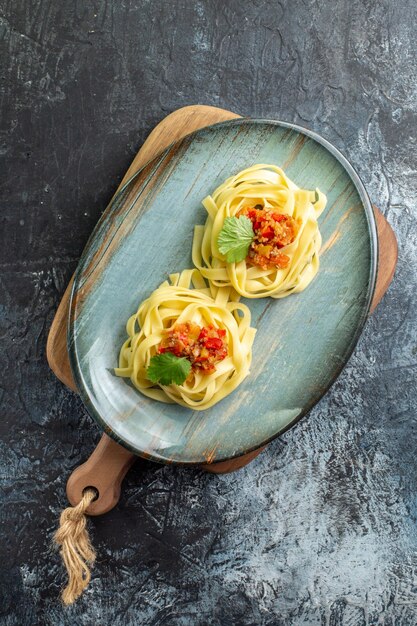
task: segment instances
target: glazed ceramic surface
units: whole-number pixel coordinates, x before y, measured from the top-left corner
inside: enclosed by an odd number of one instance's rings
[[[376,230],[371,206],[361,183],[349,164],[331,145],[309,131],[288,124],[259,120],[234,120],[197,131],[172,146],[135,175],[115,197],[92,234],[78,266],[72,294],[68,340],[73,373],[84,401],[91,414],[112,437],[136,453],[162,462],[197,463],[218,461],[241,455],[266,443],[296,423],[322,396],[332,384],[351,354],[367,316],[374,288],[377,260]],[[209,410],[200,412],[157,402],[144,397],[127,381],[114,375],[120,347],[126,336],[125,325],[128,318],[151,292],[172,273],[191,267],[191,249],[194,224],[204,224],[206,215],[200,201],[229,176],[251,165],[262,162],[279,165],[301,188],[319,188],[328,196],[328,204],[319,221],[323,239],[320,272],[305,292],[281,300],[263,299],[246,301],[252,312],[252,325],[258,329],[254,345],[251,373],[236,391]]]

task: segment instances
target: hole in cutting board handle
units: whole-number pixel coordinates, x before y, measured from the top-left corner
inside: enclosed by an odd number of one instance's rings
[[[99,490],[95,487],[91,485],[89,485],[83,489],[82,492],[83,497],[84,495],[87,490],[93,490],[95,493],[96,494],[92,502],[96,502],[100,498],[100,494]]]

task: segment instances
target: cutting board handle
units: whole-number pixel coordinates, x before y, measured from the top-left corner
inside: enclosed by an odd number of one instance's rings
[[[76,506],[81,501],[83,492],[88,486],[97,490],[98,495],[85,512],[92,516],[104,514],[113,508],[119,500],[122,482],[128,470],[138,457],[117,443],[107,435],[103,434],[97,446],[87,461],[74,470],[68,480],[66,489],[68,499],[72,506]]]

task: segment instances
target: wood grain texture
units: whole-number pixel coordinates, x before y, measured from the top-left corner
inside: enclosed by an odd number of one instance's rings
[[[88,486],[97,489],[98,496],[87,509],[87,513],[92,516],[104,514],[113,508],[119,500],[122,482],[127,472],[136,459],[129,451],[104,434],[88,460],[76,468],[67,481],[66,492],[70,505],[75,506],[81,501],[83,492]]]
[[[392,228],[377,207],[373,205],[378,233],[379,245],[378,273],[373,300],[371,306],[371,312],[373,312],[381,300],[388,289],[394,277],[396,267],[398,259],[398,245],[396,237]]]

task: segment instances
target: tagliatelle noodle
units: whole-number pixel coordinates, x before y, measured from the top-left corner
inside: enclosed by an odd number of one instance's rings
[[[170,275],[170,280],[163,283],[140,305],[137,312],[129,318],[126,326],[128,337],[121,349],[119,357],[119,367],[115,369],[116,375],[129,378],[135,387],[144,395],[161,402],[176,403],[195,410],[201,410],[209,408],[230,394],[242,381],[248,375],[252,356],[252,346],[256,330],[250,326],[251,314],[247,306],[237,301],[234,292],[229,288],[218,288],[208,285],[198,270],[194,269]],[[216,365],[216,370],[210,374],[192,370],[186,381],[181,385],[172,384],[167,386],[152,383],[146,376],[151,357],[155,355],[167,329],[186,320],[202,326],[212,325],[227,332],[225,338],[228,350],[228,356]]]
[[[322,242],[317,220],[326,205],[327,197],[317,189],[313,191],[298,188],[286,175],[281,168],[272,165],[258,164],[244,170],[229,178],[210,195],[203,200],[203,205],[207,211],[208,215],[205,225],[195,227],[192,253],[193,263],[211,284],[218,287],[231,287],[241,296],[249,298],[258,298],[265,297],[282,298],[305,289],[315,276],[319,268],[319,252]],[[288,266],[283,269],[278,268],[266,269],[250,264],[245,260],[235,263],[228,263],[224,255],[219,252],[217,241],[226,217],[234,217],[242,208],[260,205],[265,209],[288,215],[299,221],[300,228],[294,241],[280,250],[290,258]]]

